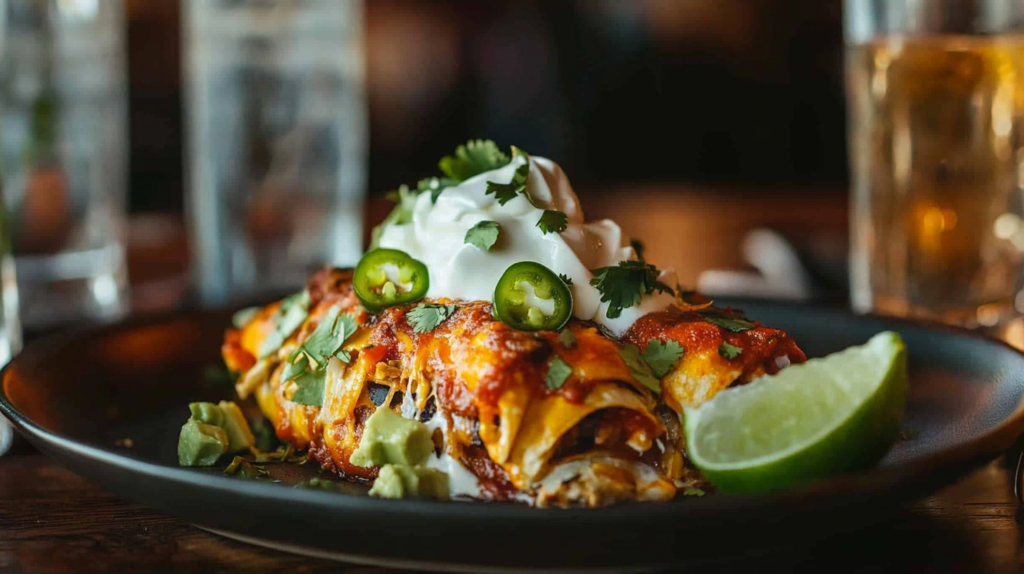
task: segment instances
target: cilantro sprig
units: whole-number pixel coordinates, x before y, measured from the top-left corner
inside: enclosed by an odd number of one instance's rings
[[[742,354],[743,349],[740,347],[732,345],[730,343],[723,341],[719,348],[719,354],[728,360],[733,360]]]
[[[755,328],[757,326],[740,313],[732,313],[718,309],[709,308],[698,312],[707,322],[734,333],[740,332]]]
[[[604,267],[592,270],[595,276],[589,281],[601,294],[601,302],[609,302],[606,316],[613,319],[619,317],[623,309],[631,307],[640,303],[644,295],[649,295],[656,292],[673,293],[672,288],[657,280],[661,272],[654,266],[641,261],[622,261],[616,266]]]
[[[546,386],[550,390],[556,390],[561,388],[572,374],[572,367],[557,355],[553,355],[549,362],[549,366],[545,381]]]
[[[565,274],[558,274],[559,279],[560,279],[568,286],[573,286],[573,282],[571,278]]]
[[[464,239],[464,243],[473,245],[484,251],[488,251],[496,242],[500,234],[500,225],[494,221],[480,221],[467,231]]]
[[[460,182],[485,172],[504,167],[512,160],[499,149],[497,145],[491,140],[471,140],[464,145],[458,146],[454,154],[440,159],[439,168],[450,179]]]
[[[282,373],[282,380],[293,380],[297,388],[291,399],[294,403],[322,407],[327,366],[331,357],[335,357],[346,363],[351,360],[349,353],[341,349],[347,339],[355,333],[358,325],[351,314],[341,314],[341,306],[335,305],[326,312],[315,329],[299,347],[289,356]]]
[[[536,225],[544,234],[555,233],[560,233],[566,229],[568,224],[566,214],[560,211],[552,210],[545,210]]]
[[[486,195],[494,195],[498,203],[503,206],[507,203],[521,194],[526,194],[529,199],[527,192],[527,182],[529,171],[529,158],[527,161],[518,167],[515,171],[512,179],[507,183],[501,183],[487,180]]]
[[[264,340],[259,349],[260,358],[266,357],[276,352],[284,342],[305,320],[308,314],[308,308],[310,301],[308,291],[304,290],[302,292],[286,297],[282,302],[280,307],[274,318],[275,328]]]
[[[652,340],[647,345],[642,353],[642,357],[646,363],[650,366],[655,376],[659,378],[664,377],[684,355],[684,349],[678,342],[672,340],[665,342],[658,340]]]
[[[661,393],[660,380],[656,377],[651,367],[643,358],[638,347],[632,344],[629,344],[622,347],[619,351],[620,356],[630,371],[635,380],[656,393]]]
[[[432,331],[439,325],[448,319],[456,310],[456,305],[444,305],[428,303],[421,303],[412,310],[407,313],[406,318],[408,322],[416,333],[424,333]]]

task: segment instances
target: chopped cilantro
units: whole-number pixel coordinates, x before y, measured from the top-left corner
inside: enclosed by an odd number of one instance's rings
[[[338,491],[338,484],[330,480],[315,477],[295,484],[293,488],[303,489],[304,488],[310,488],[328,491]]]
[[[742,348],[723,341],[718,351],[721,356],[729,360],[733,360],[742,354]]]
[[[235,328],[240,329],[244,328],[258,313],[261,309],[258,307],[247,307],[249,308],[242,309],[236,312],[232,316],[232,323]]]
[[[460,182],[482,173],[503,167],[511,161],[509,157],[503,153],[492,140],[471,140],[464,145],[458,146],[453,156],[446,156],[439,161],[439,169],[450,179]]]
[[[564,348],[569,349],[574,348],[577,341],[575,336],[573,332],[566,326],[559,334],[558,338],[559,342]]]
[[[504,205],[522,193],[526,194],[527,183],[527,179],[529,171],[529,159],[527,162],[518,167],[515,172],[512,179],[509,183],[500,183],[489,181],[487,182],[486,195],[494,194],[496,199],[500,205]]]
[[[406,318],[416,333],[425,333],[431,331],[450,317],[456,309],[456,305],[443,305],[427,303],[421,303],[412,310],[407,313]]]
[[[641,384],[657,393],[661,393],[660,381],[654,374],[650,366],[646,361],[644,361],[637,346],[631,344],[623,346],[619,351],[619,354],[629,369],[633,377]]]
[[[688,487],[683,490],[682,494],[685,496],[691,496],[702,497],[707,493],[703,489],[691,487]]]
[[[561,388],[572,373],[572,367],[556,355],[549,360],[549,368],[546,376],[545,383],[549,390],[556,390]]]
[[[480,221],[466,232],[464,240],[465,244],[471,244],[482,250],[487,251],[494,245],[498,238],[500,233],[500,227],[498,223],[494,221]]]
[[[567,228],[567,218],[566,214],[560,211],[552,210],[545,210],[536,225],[544,234],[553,233],[559,233],[563,231]]]
[[[304,322],[308,314],[309,296],[308,292],[304,290],[302,292],[292,295],[284,299],[274,319],[276,327],[264,340],[259,349],[260,358],[266,357],[277,351],[288,337]]]
[[[268,476],[269,472],[264,468],[253,464],[247,461],[243,458],[239,456],[235,456],[230,464],[224,469],[223,474],[238,476],[248,479],[259,479]]]
[[[751,322],[741,315],[729,316],[720,310],[714,309],[709,309],[700,313],[706,321],[728,331],[736,333],[755,328],[755,324]]]
[[[643,352],[642,356],[645,362],[650,366],[653,373],[656,377],[660,378],[666,375],[681,358],[684,354],[684,349],[678,342],[674,341],[663,342],[659,340],[653,340],[648,343]]]
[[[573,282],[572,279],[565,274],[559,274],[558,277],[568,286],[573,286]]]
[[[344,362],[348,362],[348,354],[340,351],[346,340],[354,334],[358,325],[351,314],[341,314],[341,306],[335,305],[325,313],[317,327],[307,338],[288,358],[281,376],[283,380],[293,379],[297,387],[291,399],[295,403],[311,406],[322,406],[327,365],[333,355]]]
[[[630,244],[636,254],[639,261],[644,262],[645,245],[641,240],[637,239],[632,239]]]
[[[620,316],[623,309],[631,307],[640,303],[643,296],[658,292],[673,293],[672,289],[657,279],[660,273],[655,266],[647,264],[641,261],[622,261],[616,266],[604,267],[593,270],[595,277],[590,280],[590,284],[596,287],[601,294],[601,301],[610,303],[606,313],[607,318],[616,318]]]
[[[372,229],[370,248],[372,249],[379,246],[379,241],[384,229],[391,225],[401,225],[411,222],[414,208],[418,194],[410,190],[407,185],[401,185],[397,191],[391,192],[386,195],[387,199],[394,201],[396,205],[387,217],[377,226]]]
[[[417,193],[431,192],[431,203],[436,204],[437,200],[441,193],[448,187],[457,185],[457,181],[445,178],[430,177],[420,180],[417,185]]]
[[[261,451],[271,451],[276,449],[280,443],[272,426],[263,420],[257,420],[250,426],[255,438],[255,448]]]
[[[306,371],[293,379],[297,387],[291,398],[292,402],[309,406],[323,407],[323,401],[326,378],[326,370],[317,370],[315,371]]]

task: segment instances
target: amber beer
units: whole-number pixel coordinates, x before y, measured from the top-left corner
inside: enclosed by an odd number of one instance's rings
[[[1024,145],[1021,122],[1024,111],[1024,36],[897,36],[848,46],[846,55],[852,189],[852,303],[857,310],[900,315],[924,316],[970,326],[991,326],[1014,314],[1014,308],[1024,309],[1024,296],[1021,292],[1021,254],[1024,247],[1024,222],[1019,217],[1024,176]]]

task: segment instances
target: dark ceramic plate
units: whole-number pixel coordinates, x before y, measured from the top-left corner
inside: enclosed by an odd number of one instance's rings
[[[750,316],[789,331],[810,356],[819,356],[862,342],[883,329],[897,330],[908,344],[911,370],[911,394],[905,426],[918,432],[916,439],[898,442],[878,468],[788,492],[755,497],[717,495],[657,504],[634,504],[594,510],[551,510],[501,504],[379,500],[365,496],[365,488],[349,484],[343,494],[287,486],[317,474],[314,465],[269,467],[282,484],[225,477],[216,469],[184,469],[176,466],[176,434],[188,415],[187,402],[232,397],[231,384],[204,377],[204,370],[219,363],[219,348],[229,312],[207,312],[138,320],[54,338],[30,346],[4,370],[0,409],[37,447],[72,470],[124,496],[218,532],[295,551],[385,565],[474,570],[523,568],[595,568],[617,571],[695,563],[828,536],[878,521],[891,509],[953,481],[1011,446],[1023,429],[1021,398],[1024,393],[1024,356],[1006,346],[962,331],[812,308],[736,300]]]

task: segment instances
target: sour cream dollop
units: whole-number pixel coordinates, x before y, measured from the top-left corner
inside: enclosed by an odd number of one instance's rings
[[[590,282],[594,275],[591,270],[636,258],[636,254],[617,224],[609,219],[586,223],[578,198],[560,166],[544,157],[518,155],[507,166],[480,174],[442,192],[434,204],[429,193],[422,193],[416,199],[410,223],[388,225],[381,233],[378,246],[402,250],[427,266],[431,283],[426,297],[492,301],[497,281],[510,265],[523,261],[537,262],[572,279],[573,315],[579,319],[591,320],[603,325],[619,336],[643,315],[664,309],[675,302],[674,295],[667,293],[645,294],[639,304],[622,310],[620,317],[607,318],[608,303],[600,302],[601,294]],[[537,208],[522,194],[502,205],[486,193],[487,181],[505,183],[511,181],[517,168],[529,161],[530,165],[526,187]],[[467,231],[481,221],[496,221],[501,232],[495,245],[486,251],[464,241]],[[560,233],[545,233],[536,225],[546,208],[566,213],[569,227]],[[670,268],[661,272],[659,281],[671,287],[677,284],[676,272]]]

